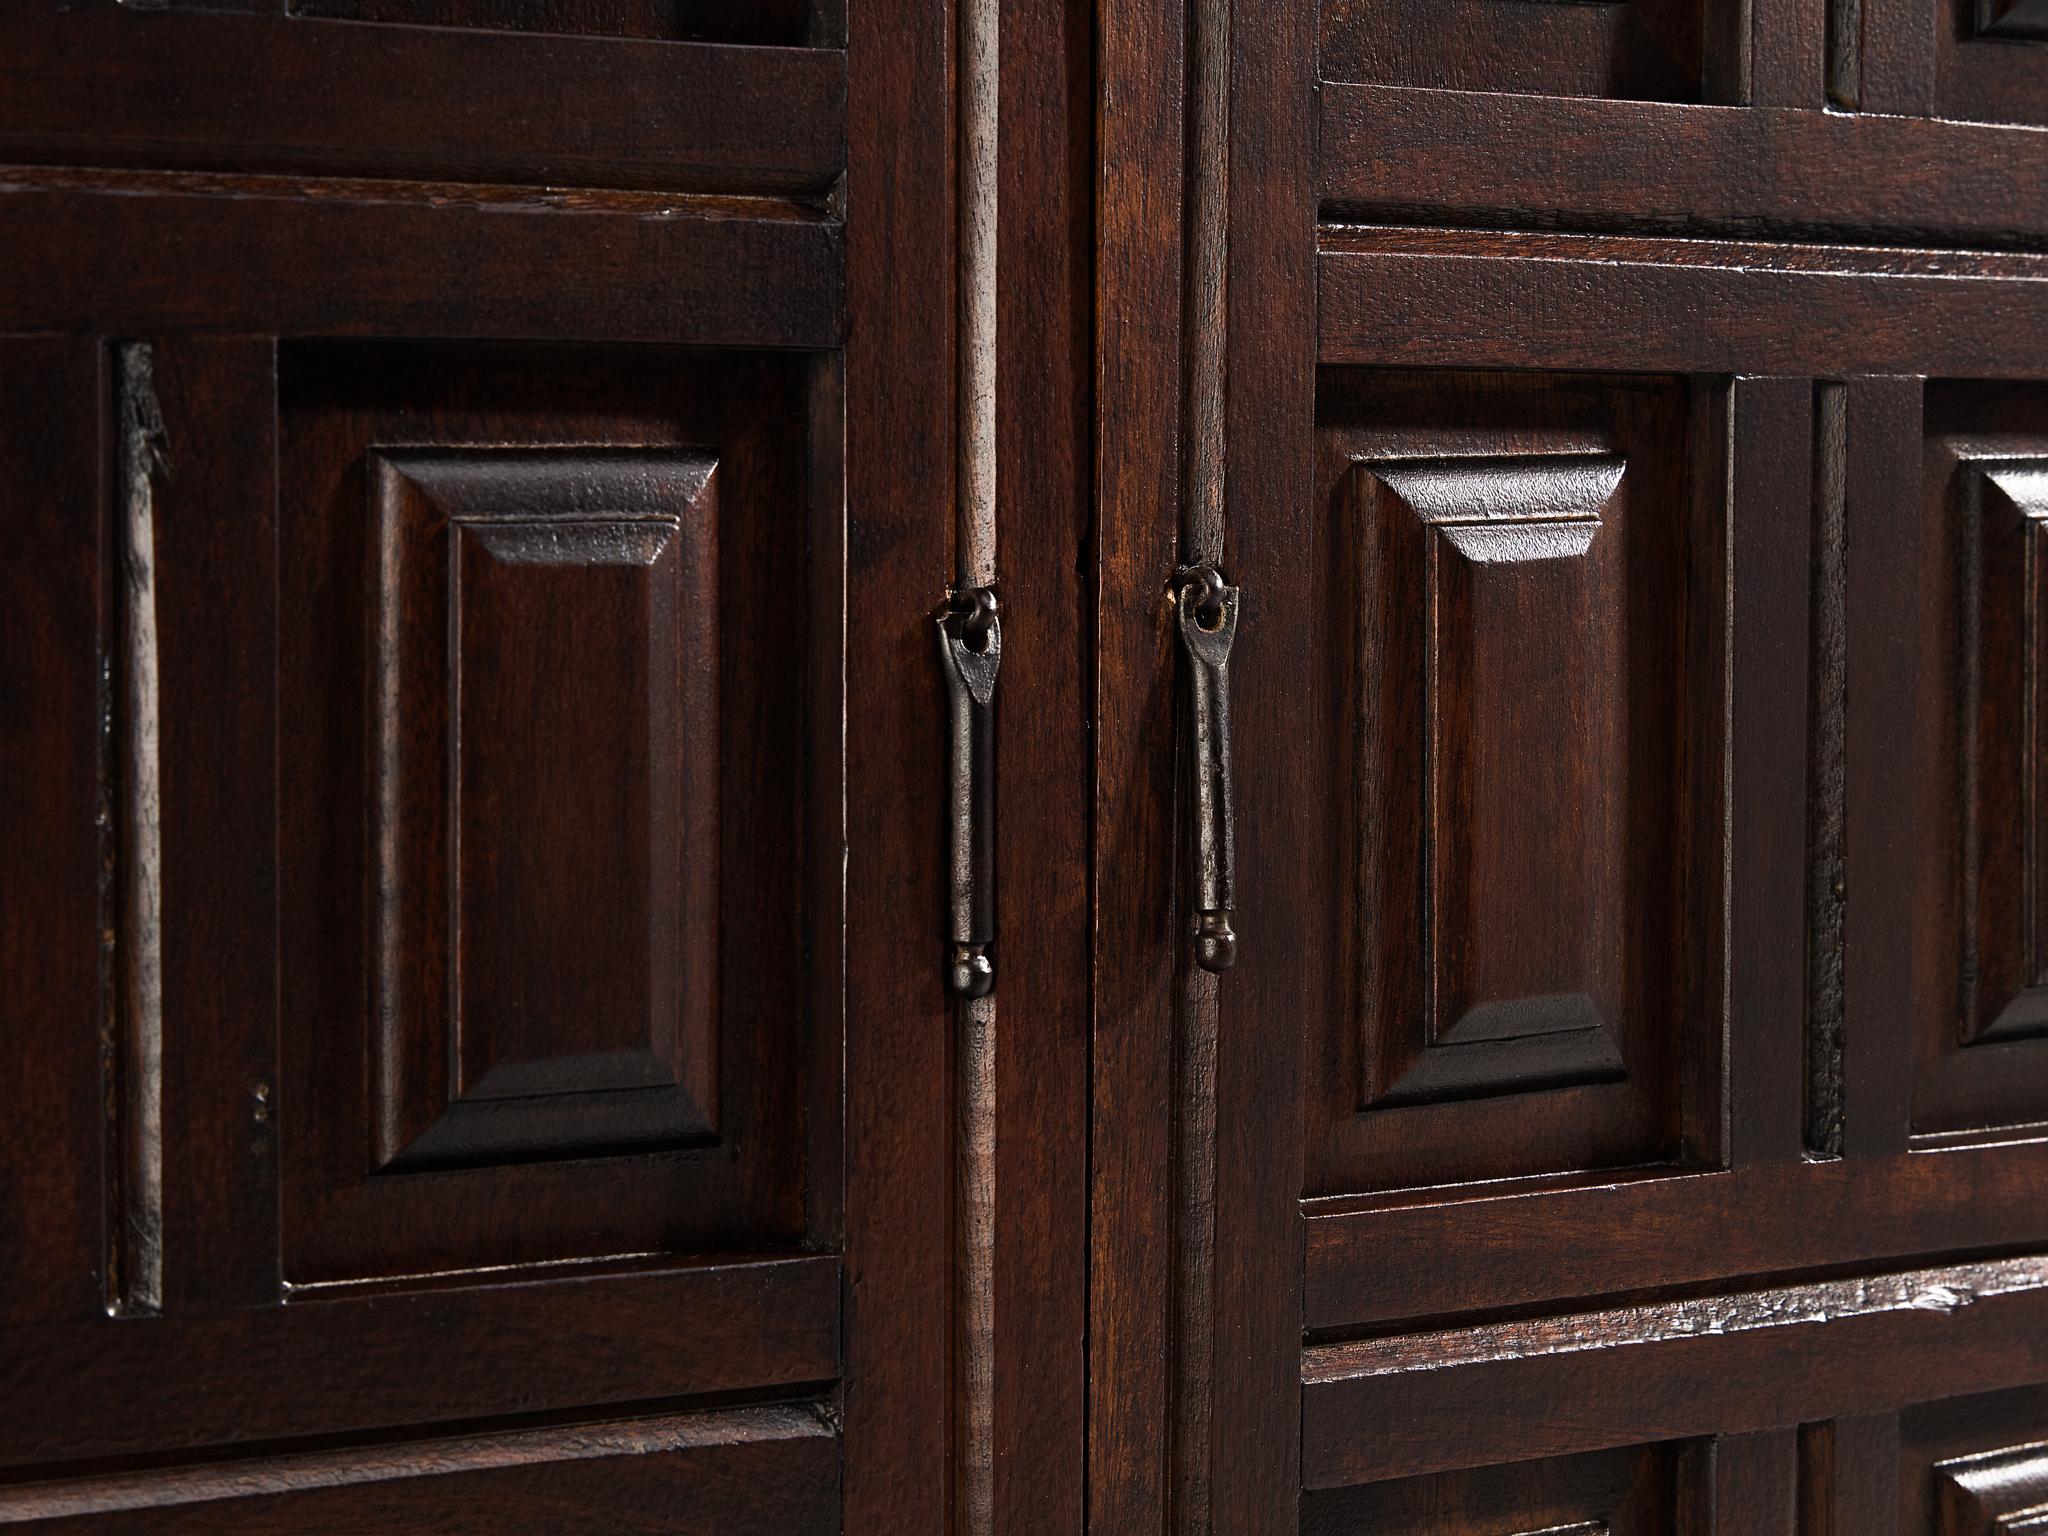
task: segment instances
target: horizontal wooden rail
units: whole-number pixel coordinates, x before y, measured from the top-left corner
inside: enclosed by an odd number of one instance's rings
[[[366,1294],[323,1292],[315,1299],[197,1319],[98,1319],[70,1325],[26,1326],[0,1333],[0,1465],[22,1465],[445,1421],[816,1385],[838,1374],[840,1265],[836,1257],[805,1256],[561,1278]]]
[[[279,335],[399,335],[507,339],[601,338],[728,346],[833,347],[841,336],[842,245],[838,224],[766,199],[679,199],[624,193],[558,198],[477,187],[374,182],[326,183],[314,199],[283,178],[0,167],[0,247],[8,252],[8,280],[0,286],[0,330],[96,329],[111,334],[218,329]]]
[[[1319,196],[1326,206],[1366,209],[1514,210],[1517,221],[1543,215],[1588,228],[1638,224],[1882,231],[1891,241],[1915,232],[1932,237],[2017,240],[2048,223],[2048,131],[1973,123],[1782,108],[1741,108],[1414,89],[1330,82],[1322,86]]]
[[[1538,1187],[1462,1199],[1431,1198],[1371,1203],[1310,1202],[1306,1209],[1305,1319],[1311,1330],[1381,1325],[1405,1318],[1560,1302],[1651,1288],[1709,1284],[1749,1274],[1871,1266],[1951,1250],[1989,1250],[2048,1244],[2048,1142],[1910,1153],[1884,1159],[1762,1165],[1733,1172],[1634,1175],[1567,1187]]]
[[[1836,1280],[1445,1332],[1312,1348],[1303,1359],[1303,1476],[1306,1487],[1321,1488],[1653,1441],[1777,1428],[2038,1381],[2048,1370],[2048,1257],[1943,1266],[1865,1279]]]
[[[1918,374],[1976,378],[2038,378],[2048,343],[2048,258],[1695,240],[1338,226],[1323,231],[1319,259],[1319,353],[1322,363],[1420,367],[1523,367],[1707,374]]]
[[[838,51],[367,25],[343,21],[11,0],[0,8],[0,157],[59,163],[330,173],[732,192],[823,190],[845,167],[846,58]]]

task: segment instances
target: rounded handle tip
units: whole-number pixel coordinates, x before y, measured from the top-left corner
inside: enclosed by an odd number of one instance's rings
[[[1201,913],[1197,933],[1197,960],[1202,969],[1214,973],[1226,972],[1233,966],[1237,955],[1237,941],[1230,924],[1230,915],[1226,910]]]
[[[994,969],[992,960],[983,946],[962,946],[956,948],[949,969],[949,983],[953,992],[960,996],[971,999],[987,996],[994,989]]]

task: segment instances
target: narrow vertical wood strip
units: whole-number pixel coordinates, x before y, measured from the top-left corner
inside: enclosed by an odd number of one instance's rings
[[[1182,412],[1185,467],[1180,515],[1182,564],[1222,563],[1224,550],[1227,253],[1230,169],[1230,0],[1192,0],[1187,11],[1187,47]],[[1211,1529],[1209,1457],[1212,1437],[1216,1155],[1216,1056],[1220,981],[1194,964],[1190,950],[1178,967],[1173,1186],[1176,1413],[1168,1427],[1173,1473],[1173,1529],[1203,1536]],[[1185,788],[1174,796],[1177,816],[1183,812]],[[1184,731],[1177,757],[1188,761]]]
[[[117,876],[120,893],[115,945],[118,981],[111,1110],[120,1157],[109,1269],[109,1310],[117,1314],[155,1312],[162,1304],[163,1139],[162,942],[155,480],[166,464],[166,434],[154,387],[152,350],[146,342],[116,345],[118,537],[118,701],[114,729],[119,808]]]
[[[102,936],[115,925],[119,892],[109,877],[115,803],[102,721],[112,710],[104,668],[113,647],[106,590],[115,584],[110,509],[114,386],[106,375],[106,349],[93,337],[11,337],[0,343],[0,460],[10,467],[0,487],[7,550],[0,562],[0,700],[34,702],[0,712],[0,955],[0,1234],[0,1322],[10,1326],[81,1319],[101,1313],[108,1301],[101,1165],[118,1161],[118,1149],[106,1135],[100,1041],[114,1014]]]
[[[1005,642],[996,780],[1007,789],[997,818],[998,948],[1005,970],[996,998],[1004,1026],[995,1040],[995,1227],[992,1265],[994,1524],[998,1536],[1080,1536],[1085,1521],[1087,1347],[1089,902],[1091,737],[1086,725],[1093,638],[1088,499],[1092,217],[1093,0],[1009,0],[1001,6],[1001,279],[998,314],[996,439]]]
[[[1230,0],[1193,0],[1188,11],[1186,238],[1183,329],[1185,337],[1184,407],[1185,499],[1183,510],[1183,558],[1189,565],[1222,559],[1225,465],[1223,416],[1226,381],[1227,218],[1229,202]]]
[[[957,525],[954,379],[945,361],[956,357],[957,185],[952,154],[954,8],[945,0],[872,0],[848,9],[848,166],[845,183],[846,333],[846,804],[861,809],[845,843],[845,1248],[843,1416],[844,1524],[850,1536],[946,1531],[955,1518],[951,1456],[953,1264],[951,1011],[930,941],[945,909],[935,831],[942,823],[942,712],[934,707],[929,610],[955,572],[950,552]]]
[[[1837,82],[1831,93],[1839,104],[1867,112],[1903,116],[1931,116],[1935,108],[1937,7],[1922,0],[1835,0],[1833,18]]]
[[[1331,746],[1322,739],[1311,655],[1341,624],[1316,606],[1330,533],[1313,490],[1317,337],[1315,262],[1316,4],[1311,0],[1275,0],[1231,27],[1228,136],[1225,449],[1231,472],[1224,489],[1226,570],[1244,592],[1233,660],[1241,957],[1222,985],[1217,1054],[1214,1419],[1210,1451],[1212,1524],[1220,1532],[1293,1531],[1300,1525],[1302,1248],[1299,1212],[1305,1157],[1303,983],[1334,950],[1323,828],[1307,811],[1320,802]]]
[[[1846,493],[1846,388],[1838,382],[1824,382],[1816,391],[1810,561],[1809,699],[1806,963],[1806,1148],[1821,1156],[1839,1156],[1842,1150],[1843,958],[1843,829],[1845,690],[1844,504]]]
[[[277,588],[276,347],[268,337],[171,337],[154,344],[156,393],[175,430],[176,469],[156,486],[162,797],[161,848],[167,922],[162,935],[162,1000],[172,1037],[163,1072],[163,1139],[172,1154],[163,1172],[163,1308],[168,1314],[275,1303],[282,1290],[278,1206],[277,1073],[278,1021],[276,592]]]
[[[1729,1162],[1734,1166],[1797,1159],[1802,1149],[1802,1019],[1806,994],[1801,950],[1786,938],[1802,930],[1808,787],[1803,748],[1807,740],[1808,537],[1814,418],[1812,381],[1801,379],[1741,379],[1734,383],[1731,518],[1731,702],[1729,718],[1727,827],[1730,1126]]]
[[[1876,1413],[1839,1418],[1805,1426],[1800,1430],[1799,1469],[1802,1536],[1899,1536],[1901,1508],[1900,1425],[1896,1413]]]
[[[990,586],[997,577],[997,504],[996,415],[999,215],[1000,71],[1000,0],[959,0],[958,282],[957,567],[960,587]],[[955,1228],[958,1253],[954,1384],[959,1528],[969,1536],[987,1536],[994,1518],[994,1212],[996,1200],[997,998],[991,996],[957,1003],[955,1046]],[[989,784],[980,793],[1000,793]]]
[[[1844,568],[1845,706],[1843,791],[1842,1152],[1849,1156],[1879,1156],[1905,1150],[1911,1114],[1914,895],[1920,830],[1911,814],[1918,719],[1917,677],[1920,591],[1922,384],[1917,378],[1856,379],[1847,384],[1844,487]]]
[[[1828,33],[1827,0],[1752,0],[1751,59],[1748,104],[1765,107],[1822,108],[1828,100]]]
[[[1686,1470],[1688,1507],[1682,1514],[1681,1529],[1688,1536],[1800,1536],[1800,1469],[1798,1432],[1789,1428],[1718,1437],[1693,1449]]]
[[[1097,231],[1095,294],[1095,614],[1093,947],[1088,1458],[1088,1528],[1134,1536],[1164,1536],[1169,1527],[1170,1478],[1158,1431],[1174,1417],[1172,1351],[1173,1189],[1161,1175],[1175,1157],[1171,1105],[1176,1078],[1176,954],[1174,767],[1176,643],[1168,592],[1180,551],[1183,281],[1185,11],[1182,0],[1101,0],[1097,17]]]

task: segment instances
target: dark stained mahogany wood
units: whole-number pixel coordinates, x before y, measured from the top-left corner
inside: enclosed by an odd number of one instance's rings
[[[449,12],[418,27],[377,27],[308,19],[339,4],[239,15],[120,5],[71,6],[56,0],[14,0],[0,15],[0,150],[27,162],[405,176],[429,179],[734,192],[821,190],[845,167],[845,56],[826,50],[681,46],[620,38],[540,36],[524,31],[446,29],[460,10],[510,17],[510,6],[382,0],[386,8]],[[745,7],[776,31],[772,12],[792,8],[788,0]],[[603,5],[622,19],[627,6]]]
[[[819,1536],[839,1529],[831,1432],[816,1416],[795,1408],[768,1408],[449,1440],[404,1447],[303,1454],[187,1468],[166,1474],[130,1474],[0,1489],[0,1523],[54,1536],[82,1533],[221,1533],[226,1536],[301,1528],[368,1535],[397,1529],[465,1532],[546,1533],[584,1529],[710,1536],[711,1532]]]
[[[2048,691],[2048,30],[2039,0],[761,0],[12,0],[0,16],[0,1524],[50,1531],[652,1530],[989,1536],[1968,1536],[2048,1530]],[[998,991],[966,1008],[943,988],[945,784],[931,617],[961,581],[994,583],[1006,631],[992,775]],[[1194,964],[1190,729],[1171,593],[1204,562],[1234,586],[1235,969]]]

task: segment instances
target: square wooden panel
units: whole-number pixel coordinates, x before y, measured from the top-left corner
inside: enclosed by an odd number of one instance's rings
[[[1687,668],[1688,556],[1694,519],[1687,482],[1688,391],[1671,382],[1330,372],[1324,378],[1322,480],[1327,509],[1332,791],[1343,833],[1334,840],[1338,971],[1310,1053],[1324,1119],[1313,1195],[1670,1161],[1681,1150],[1680,1071],[1691,1004],[1682,983],[1700,875],[1688,846],[1695,713],[1708,682]]]
[[[1691,1527],[1682,1523],[1689,1446],[1682,1444],[1638,1447],[1408,1478],[1349,1489],[1310,1493],[1303,1498],[1303,1536],[1342,1536],[1369,1531],[1378,1536],[1672,1536]]]
[[[1421,6],[1402,0],[1324,0],[1321,13],[1320,67],[1327,80],[1462,90],[1687,102],[1711,100],[1705,89],[1708,13],[1703,0],[1436,0]]]
[[[2037,387],[1930,386],[1922,536],[1921,801],[1922,875],[1915,906],[1926,918],[1920,926],[1915,1130],[1950,1134],[2048,1118],[2048,797],[2043,665],[2048,665],[2048,392]]]
[[[297,1283],[593,1256],[775,1249],[832,1234],[837,1198],[829,1173],[808,1174],[836,1136],[836,1024],[805,973],[813,913],[806,785],[814,764],[809,696],[838,662],[814,649],[802,602],[813,520],[838,514],[810,497],[804,359],[653,350],[300,343],[282,350],[282,909],[285,915],[280,1105],[286,1278]]]

